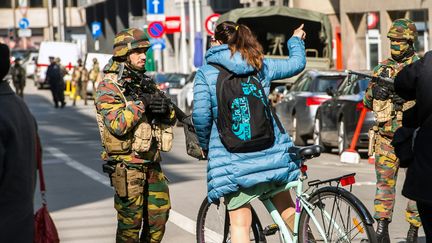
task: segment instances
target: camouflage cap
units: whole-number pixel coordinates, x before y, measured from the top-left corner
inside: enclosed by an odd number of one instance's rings
[[[114,38],[113,53],[113,57],[123,57],[127,55],[130,50],[141,48],[150,48],[150,42],[147,34],[143,30],[136,28],[129,28],[119,32]]]
[[[397,39],[415,41],[417,37],[417,30],[415,25],[414,22],[408,19],[404,18],[405,19],[398,19],[393,22],[388,32],[387,37],[391,39]]]

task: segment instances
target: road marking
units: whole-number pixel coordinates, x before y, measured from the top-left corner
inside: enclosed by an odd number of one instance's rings
[[[61,151],[57,148],[53,147],[44,147],[44,150],[48,151],[51,155],[65,162],[65,164],[78,171],[86,175],[90,178],[102,184],[111,188],[110,182],[108,177],[89,167],[73,159],[69,156]],[[195,228],[196,222],[181,214],[171,209],[170,212],[169,221],[176,225],[187,232],[191,233],[192,235],[196,235]],[[214,234],[218,234],[214,232]]]
[[[375,186],[376,184],[376,182],[368,181],[364,181],[366,182],[356,182],[352,185],[355,186]]]

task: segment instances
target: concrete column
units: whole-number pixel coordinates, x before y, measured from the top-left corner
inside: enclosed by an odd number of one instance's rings
[[[365,69],[366,67],[366,27],[366,19],[364,13],[353,13],[349,14],[345,12],[341,12],[341,29],[343,48],[343,62],[344,66],[348,69]]]
[[[386,10],[382,10],[379,12],[380,20],[380,24],[381,44],[381,52],[382,58],[383,60],[380,60],[380,62],[388,58],[391,56],[390,49],[390,42],[388,38],[387,37],[387,33],[392,23],[390,16]]]

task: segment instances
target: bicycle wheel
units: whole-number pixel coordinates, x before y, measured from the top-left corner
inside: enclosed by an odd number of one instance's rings
[[[231,239],[229,229],[230,224],[229,219],[228,211],[227,211],[222,198],[219,205],[215,204],[210,204],[206,197],[201,205],[198,213],[197,220],[196,233],[197,243],[230,243]],[[265,243],[266,241],[264,236],[262,233],[262,227],[260,222],[253,208],[252,209],[252,225],[250,233],[250,242],[261,243]]]
[[[351,193],[342,188],[334,187],[324,187],[312,194],[309,201],[312,213],[325,234],[327,242],[376,242],[375,232],[373,228],[373,221],[369,213],[360,200]],[[318,228],[309,214],[303,209],[300,216],[299,229],[299,242],[324,242],[323,236],[319,233]]]

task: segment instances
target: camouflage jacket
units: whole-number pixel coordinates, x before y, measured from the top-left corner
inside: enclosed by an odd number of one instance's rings
[[[380,76],[381,73],[385,71],[385,69],[390,67],[390,72],[389,74],[390,78],[394,79],[399,71],[400,71],[406,66],[420,59],[415,53],[414,55],[407,59],[403,62],[398,62],[391,58],[389,58],[376,66],[373,71],[373,76]],[[397,116],[394,116],[393,119],[386,122],[380,123],[377,122],[378,130],[381,135],[389,137],[393,137],[394,132],[401,126],[401,119],[397,119]],[[365,106],[369,109],[373,110],[373,100],[374,100],[373,96],[372,89],[376,83],[370,82],[368,88],[366,89],[365,96],[363,101]]]
[[[20,65],[15,64],[15,65],[11,67],[10,72],[12,76],[12,79],[14,84],[18,84],[25,85],[26,77],[26,70]]]
[[[74,67],[72,74],[72,81],[75,82],[86,82],[88,79],[88,73],[87,69],[83,66],[76,66],[78,67]]]
[[[104,124],[113,135],[120,136],[133,132],[134,127],[140,123],[145,116],[149,117],[152,114],[146,114],[144,105],[141,100],[137,100],[130,96],[125,95],[127,102],[127,104],[125,104],[118,88],[110,79],[104,78],[97,87],[95,100],[96,110],[102,115]],[[128,154],[122,155],[108,155],[105,150],[102,152],[101,156],[103,160],[108,160],[125,161],[133,163],[158,162],[161,160],[159,151],[157,148],[157,143],[154,141],[149,151],[144,153],[139,153],[132,151]],[[103,70],[104,74],[113,73],[121,77],[117,79],[117,84],[123,94],[125,94],[125,86],[128,85],[140,86],[140,81],[136,76],[132,75],[132,72],[125,66],[124,70],[120,70],[120,63],[116,62],[111,59]],[[172,123],[176,120],[174,110],[168,116]],[[152,120],[151,118],[147,120]]]

